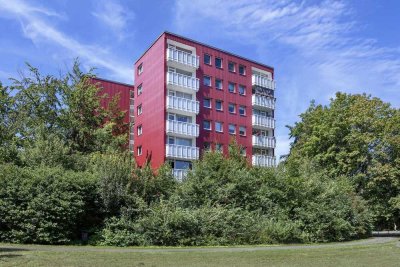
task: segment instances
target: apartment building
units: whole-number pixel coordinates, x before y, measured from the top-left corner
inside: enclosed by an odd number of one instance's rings
[[[135,89],[131,102],[134,115],[131,131],[131,148],[139,167],[149,160],[155,169],[168,160],[176,177],[182,180],[194,160],[197,160],[204,151],[212,149],[227,154],[229,144],[233,138],[243,147],[243,153],[253,165],[269,167],[275,166],[275,145],[274,128],[275,92],[274,69],[269,66],[169,32],[163,32],[135,63]]]

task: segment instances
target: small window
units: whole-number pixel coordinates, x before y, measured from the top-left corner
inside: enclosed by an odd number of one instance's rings
[[[235,93],[235,84],[230,82],[228,85],[228,91],[231,93]]]
[[[211,130],[211,125],[210,121],[206,120],[204,120],[203,123],[203,129],[206,130]]]
[[[244,106],[239,106],[239,115],[244,116],[246,115],[246,107]]]
[[[138,66],[137,71],[138,75],[141,75],[143,72],[143,63],[142,63]]]
[[[241,151],[241,154],[242,156],[246,156],[246,147],[242,147],[240,153]]]
[[[209,151],[211,149],[211,145],[210,142],[204,142],[204,150]]]
[[[218,68],[222,68],[222,59],[220,58],[215,58],[215,66]]]
[[[234,114],[236,111],[236,105],[232,103],[229,103],[229,109],[228,107],[229,113],[230,113]]]
[[[223,105],[221,100],[216,100],[215,102],[215,106],[216,110],[221,111],[223,110]]]
[[[229,133],[231,134],[235,134],[236,132],[236,128],[234,124],[229,124]]]
[[[242,65],[239,65],[239,74],[244,75],[246,75],[246,67]]]
[[[211,77],[209,76],[204,76],[203,81],[204,85],[207,86],[211,86]]]
[[[204,54],[204,64],[211,65],[211,56],[208,54]]]
[[[137,149],[137,154],[138,156],[142,155],[142,146],[138,146]]]
[[[137,134],[138,136],[142,135],[142,125],[139,125],[137,128]]]
[[[238,90],[240,95],[245,95],[246,94],[246,90],[245,86],[241,85],[239,85]]]
[[[231,62],[229,62],[228,65],[228,70],[231,72],[235,72],[235,63]]]
[[[203,106],[206,108],[211,108],[211,100],[207,98],[206,97],[203,101]]]
[[[142,86],[142,84],[140,84],[137,88],[137,94],[138,96],[142,94],[142,89],[143,91]]]
[[[216,151],[222,152],[223,150],[223,145],[219,143],[217,143],[215,147]]]
[[[239,129],[239,135],[244,136],[246,136],[246,127],[242,126],[240,126]]]
[[[215,131],[218,132],[223,132],[223,123],[221,122],[215,122]]]
[[[220,79],[215,79],[215,83],[216,89],[221,90],[223,89],[222,80]]]
[[[142,114],[142,104],[140,104],[137,108],[137,113],[138,115]]]

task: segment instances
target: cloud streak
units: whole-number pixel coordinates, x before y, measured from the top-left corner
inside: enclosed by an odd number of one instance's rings
[[[43,43],[43,42],[58,46],[65,49],[73,56],[77,56],[89,64],[109,70],[114,78],[118,79],[125,82],[132,82],[133,78],[131,67],[123,65],[118,61],[112,58],[108,52],[108,50],[95,45],[84,44],[62,32],[51,25],[54,24],[49,22],[44,18],[51,17],[60,18],[64,16],[54,11],[41,7],[33,6],[23,1],[16,0],[12,1],[0,0],[0,12],[17,20],[20,21],[24,36],[37,44]]]

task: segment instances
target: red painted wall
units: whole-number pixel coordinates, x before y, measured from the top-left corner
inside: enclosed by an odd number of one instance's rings
[[[141,167],[147,160],[151,158],[151,164],[153,168],[158,168],[165,160],[165,129],[166,119],[165,115],[166,97],[166,90],[165,75],[166,61],[165,56],[166,52],[165,38],[159,38],[152,46],[134,65],[135,71],[135,88],[142,84],[143,92],[139,97],[137,94],[137,90],[135,90],[135,138],[134,151],[137,164]],[[137,127],[142,125],[143,133],[141,136],[137,136]],[[138,66],[143,63],[143,73],[138,76]],[[142,105],[143,114],[137,115],[137,106]],[[137,157],[137,147],[142,145],[142,155]]]

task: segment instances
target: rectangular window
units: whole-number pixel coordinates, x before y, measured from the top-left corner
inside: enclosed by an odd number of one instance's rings
[[[236,84],[229,82],[228,87],[228,91],[231,93],[235,93],[235,85]]]
[[[215,131],[218,132],[223,132],[223,123],[221,122],[215,122]]]
[[[222,80],[220,79],[215,79],[215,81],[216,89],[221,90],[223,89]]]
[[[203,106],[206,108],[211,108],[211,100],[207,98],[206,97],[203,101]]]
[[[242,147],[241,150],[241,154],[242,156],[246,156],[246,147]]]
[[[223,109],[222,101],[220,100],[216,100],[215,103],[216,107],[215,105],[216,110],[220,111],[224,110]]]
[[[137,134],[138,136],[142,135],[142,125],[139,125],[137,128]]]
[[[138,156],[142,155],[142,146],[138,146],[137,149],[137,154]]]
[[[244,116],[246,115],[246,107],[244,106],[239,106],[239,115]]]
[[[240,126],[239,129],[239,135],[244,136],[246,136],[246,127],[242,126]]]
[[[211,56],[208,54],[204,54],[204,64],[211,65]]]
[[[209,76],[204,76],[203,79],[203,84],[206,86],[211,86],[211,77]]]
[[[211,130],[211,125],[210,121],[206,120],[204,120],[203,123],[203,129],[206,130]]]
[[[218,68],[222,68],[222,59],[220,58],[215,58],[215,66]]]
[[[142,86],[142,84],[140,84],[137,88],[137,94],[138,96],[142,94],[142,89],[143,91]]]
[[[231,72],[235,72],[235,63],[231,62],[229,62],[228,65],[228,70]]]
[[[209,151],[211,149],[211,145],[210,142],[204,142],[204,150]]]
[[[141,75],[143,72],[143,63],[142,63],[138,66],[137,71],[138,75]]]
[[[219,143],[217,143],[215,147],[216,151],[222,152],[223,150],[223,145]]]
[[[138,115],[142,114],[142,104],[140,104],[137,108],[137,113]]]
[[[239,74],[244,75],[246,75],[246,67],[242,65],[239,65]]]
[[[229,134],[235,134],[236,132],[236,126],[233,124],[229,124]]]
[[[241,85],[239,85],[238,90],[240,95],[245,95],[246,94],[246,90],[245,86]]]
[[[232,103],[229,103],[229,109],[228,107],[229,113],[230,113],[234,114],[236,111],[236,105]]]

